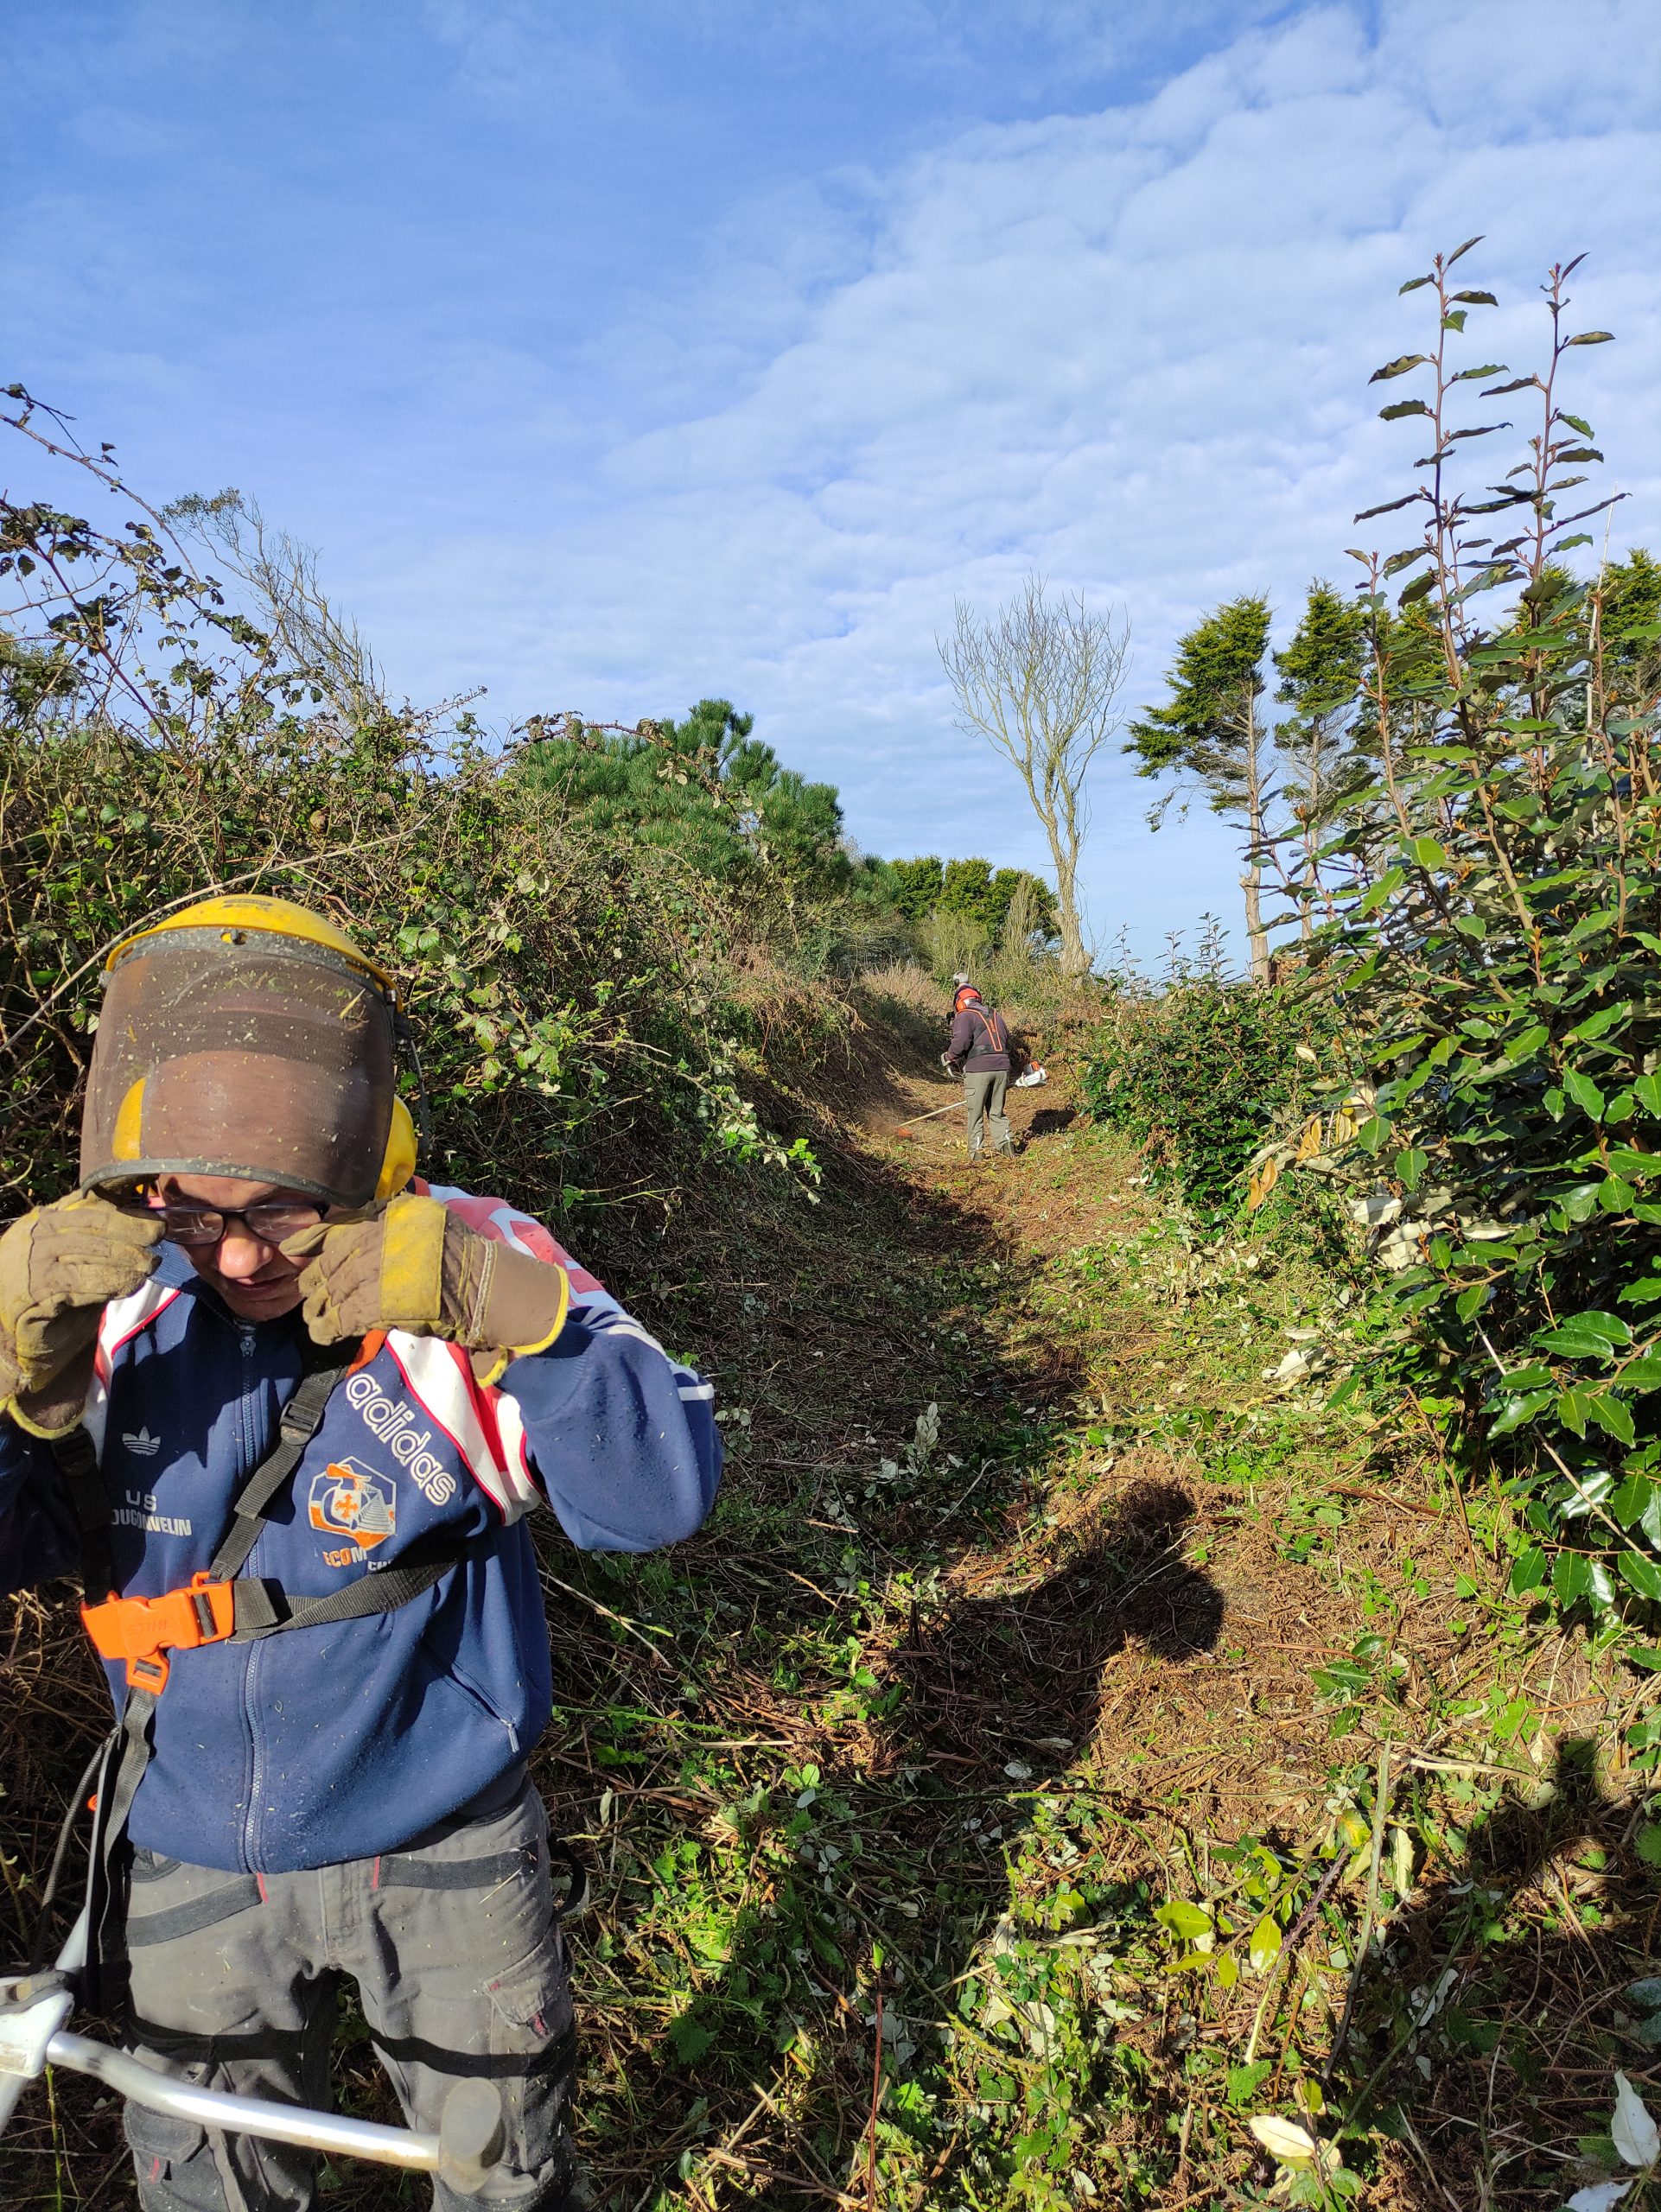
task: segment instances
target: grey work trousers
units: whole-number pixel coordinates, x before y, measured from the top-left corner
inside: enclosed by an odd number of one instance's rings
[[[983,1128],[990,1132],[994,1151],[1007,1154],[1012,1152],[1011,1135],[1005,1114],[1005,1099],[1009,1077],[1007,1069],[966,1072],[964,1081],[968,1154],[971,1160],[981,1156]]]
[[[574,2171],[568,2114],[574,2076],[575,2033],[565,1950],[552,1897],[545,1811],[528,1779],[500,1808],[442,1826],[404,1851],[297,1873],[240,1876],[134,1851],[126,1936],[130,1963],[130,2048],[215,2088],[327,2108],[338,1988],[349,1977],[376,2049],[411,2127],[436,2133],[445,2096],[461,2076],[487,2077],[503,2095],[506,2159],[480,2196],[464,2199],[435,2181],[436,2212],[548,2212],[568,2204]],[[311,2212],[316,2154],[245,2135],[220,2134],[130,2103],[124,2116],[143,2212]]]

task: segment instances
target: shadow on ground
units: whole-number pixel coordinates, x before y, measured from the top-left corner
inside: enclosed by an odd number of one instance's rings
[[[1603,2164],[1578,2164],[1581,2140],[1606,2132],[1619,2068],[1661,2119],[1661,1986],[1651,1984],[1661,1886],[1634,1845],[1645,1827],[1644,1799],[1605,1793],[1589,1739],[1564,1738],[1549,1777],[1525,1802],[1511,1792],[1449,1840],[1456,1854],[1441,1853],[1422,1893],[1385,1926],[1360,1980],[1334,2080],[1354,2118],[1396,2139],[1392,2199],[1419,2212],[1531,2202],[1550,2208],[1620,2163],[1606,2147]]]

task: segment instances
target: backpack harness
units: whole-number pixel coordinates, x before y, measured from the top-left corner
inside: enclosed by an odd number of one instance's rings
[[[971,1005],[964,1009],[971,1016],[971,1021],[978,1020],[984,1035],[984,1046],[971,1049],[983,1049],[995,1052],[1007,1052],[1009,1048],[1008,1033],[1000,1015],[996,1012],[983,1006]]]
[[[277,1580],[241,1573],[276,1497],[290,1478],[315,1433],[335,1384],[379,1351],[385,1332],[373,1332],[348,1359],[321,1363],[309,1341],[301,1381],[280,1415],[278,1440],[239,1492],[212,1563],[185,1586],[152,1598],[122,1598],[113,1591],[112,1512],[92,1438],[81,1426],[50,1442],[81,1531],[83,1591],[111,1592],[101,1603],[83,1602],[81,1619],[100,1658],[124,1661],[128,1696],[99,1758],[91,1862],[88,1959],[92,2002],[114,1993],[104,1980],[124,1958],[120,1914],[111,1909],[119,1886],[118,1854],[135,1796],[153,1754],[153,1717],[169,1676],[169,1652],[220,1642],[248,1643],[282,1632],[389,1612],[415,1599],[493,1541],[494,1531],[461,1541],[437,1531],[414,1542],[394,1566],[373,1569],[321,1599],[290,1599]]]

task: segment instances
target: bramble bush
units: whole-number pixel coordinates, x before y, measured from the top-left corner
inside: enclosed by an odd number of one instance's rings
[[[789,1171],[810,1196],[818,1168],[805,1141],[769,1135],[754,1105],[760,1036],[809,1056],[841,1030],[822,993],[791,970],[793,917],[771,958],[762,901],[750,901],[740,944],[729,906],[685,856],[661,848],[643,868],[638,842],[574,817],[557,791],[483,747],[468,721],[385,709],[342,716],[329,676],[231,606],[220,588],[195,574],[159,518],[130,499],[120,535],[45,505],[0,504],[0,573],[14,589],[0,651],[0,904],[6,935],[0,957],[0,1169],[11,1211],[73,1185],[79,1097],[107,949],[128,930],[219,889],[270,891],[326,907],[401,975],[423,1057],[439,1144],[428,1171],[461,1173],[538,1211],[567,1217],[602,1198],[670,1200],[680,1171],[708,1159]],[[36,435],[26,395],[12,424]]]

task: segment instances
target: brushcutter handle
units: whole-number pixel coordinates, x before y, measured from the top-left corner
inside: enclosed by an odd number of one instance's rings
[[[22,1977],[0,1979],[0,2136],[5,2133],[26,2083],[43,2072],[53,2041],[72,2014],[75,2000],[73,1978],[86,1963],[89,1910],[84,1904],[51,1970]]]
[[[54,1971],[0,1980],[0,2135],[9,2125],[26,2083],[43,2072],[52,2044],[73,2010],[73,1991],[62,1974]]]

